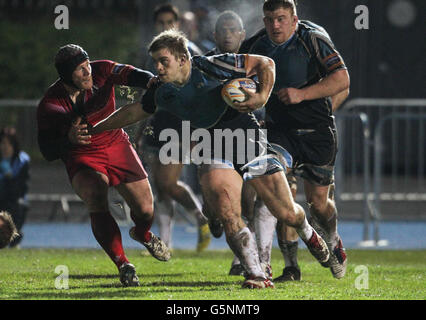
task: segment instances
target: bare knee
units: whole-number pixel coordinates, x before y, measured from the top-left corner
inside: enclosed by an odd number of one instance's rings
[[[138,217],[143,219],[148,220],[153,217],[154,211],[154,205],[152,200],[149,201],[145,199],[138,199],[138,201],[131,206],[131,209],[133,213],[134,214]]]
[[[294,206],[284,208],[285,212],[283,215],[285,218],[281,220],[285,224],[289,226],[294,227],[298,225],[300,220],[300,218],[296,209]]]
[[[133,214],[143,219],[149,219],[153,217],[154,211],[154,203],[152,194],[150,189],[147,189],[140,193],[134,193],[130,192],[125,194],[126,196],[125,198],[127,203],[132,211]]]
[[[79,196],[88,207],[89,211],[93,212],[94,211],[104,211],[108,210],[108,186],[101,183],[97,183],[93,184],[89,183],[81,187],[76,191]]]
[[[95,203],[102,203],[107,201],[107,192],[104,191],[106,190],[101,190],[87,189],[81,192],[83,198],[86,199],[86,202]]]
[[[308,200],[308,204],[311,214],[316,215],[325,215],[331,210],[335,208],[335,206],[334,201],[326,197],[313,197],[309,199]]]
[[[294,202],[293,203],[283,207],[282,208],[281,216],[278,218],[280,223],[281,223],[290,227],[296,228],[302,224],[305,218],[305,213],[303,208],[298,204]]]

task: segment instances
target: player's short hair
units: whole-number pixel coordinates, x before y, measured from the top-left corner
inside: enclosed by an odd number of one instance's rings
[[[183,32],[175,29],[171,29],[162,32],[153,39],[148,48],[148,52],[151,53],[156,52],[163,49],[168,49],[172,55],[178,58],[185,55],[187,59],[190,59],[191,55],[188,49],[188,40]]]
[[[9,245],[12,240],[19,235],[18,234],[18,233],[15,225],[11,216],[8,212],[4,211],[0,211],[0,220],[2,223],[0,227],[0,249],[4,248]]]
[[[221,25],[227,20],[233,20],[237,21],[240,28],[240,30],[241,32],[244,28],[243,22],[241,18],[238,14],[233,11],[229,10],[227,10],[223,12],[217,17],[217,20],[215,26],[215,31],[217,32],[220,25]]]
[[[297,1],[295,0],[265,0],[264,4],[263,5],[263,11],[274,11],[281,8],[288,9],[292,12],[292,15],[297,15],[296,4],[297,6]]]
[[[169,3],[165,3],[167,4],[161,4],[156,7],[155,6],[153,18],[154,22],[155,22],[160,14],[165,13],[172,13],[174,17],[174,18],[177,22],[179,19],[179,14],[180,16],[179,10],[177,7]]]

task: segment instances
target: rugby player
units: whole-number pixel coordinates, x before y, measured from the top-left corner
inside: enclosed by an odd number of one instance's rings
[[[171,257],[166,245],[150,231],[153,218],[153,202],[151,190],[146,173],[139,158],[130,143],[128,135],[121,129],[109,131],[95,136],[88,135],[87,127],[103,119],[115,111],[115,102],[114,85],[125,85],[146,88],[153,75],[149,72],[127,65],[107,60],[90,61],[87,52],[78,45],[69,44],[60,48],[55,57],[55,65],[60,78],[48,88],[37,109],[38,133],[38,141],[41,152],[48,161],[60,159],[64,162],[71,185],[77,194],[84,202],[90,214],[92,231],[97,241],[118,268],[121,282],[124,286],[138,286],[139,284],[134,265],[130,263],[125,254],[122,245],[121,233],[116,222],[109,212],[107,191],[113,185],[126,201],[131,210],[131,217],[135,224],[130,230],[130,237],[143,244],[155,258],[165,261]]]
[[[142,102],[130,104],[121,108],[105,119],[96,124],[89,132],[96,134],[131,124],[144,119],[159,110],[166,110],[173,113],[183,120],[190,121],[192,128],[207,129],[211,137],[215,137],[213,132],[240,129],[247,135],[251,129],[257,133],[252,140],[248,139],[246,149],[250,142],[263,152],[258,152],[256,156],[245,152],[243,161],[238,161],[239,144],[232,144],[232,154],[225,153],[220,160],[236,170],[225,170],[219,175],[214,175],[211,170],[203,173],[200,181],[202,188],[208,188],[207,200],[209,207],[213,207],[223,225],[228,245],[238,257],[247,272],[247,277],[243,284],[243,288],[266,288],[274,286],[265,274],[260,265],[255,240],[241,218],[241,190],[243,179],[249,182],[268,207],[272,214],[289,225],[295,227],[299,235],[315,258],[320,262],[328,262],[329,254],[326,243],[308,223],[303,208],[293,200],[277,154],[269,145],[256,119],[250,111],[262,108],[268,99],[275,81],[275,66],[272,59],[256,55],[223,54],[209,57],[201,56],[190,57],[187,46],[187,39],[183,34],[175,30],[168,30],[155,37],[148,48],[154,60],[160,81],[156,86],[152,86],[143,97]],[[228,107],[224,102],[220,93],[225,80],[256,75],[259,80],[259,92],[249,94],[248,100],[235,106],[238,110]],[[213,160],[218,151],[213,148],[204,151],[204,159]]]
[[[209,56],[227,53],[237,53],[242,42],[245,38],[246,33],[244,29],[242,20],[235,12],[229,11],[223,11],[217,18],[215,26],[214,36],[216,47],[205,53],[205,56]],[[211,232],[216,238],[220,238],[223,233],[223,227],[221,223],[212,211],[212,208],[208,208],[207,202],[204,202],[203,211],[208,218],[209,227]],[[239,270],[242,268],[237,257],[235,257],[231,267],[231,269],[237,270],[231,272],[231,274],[235,273],[240,274]],[[209,167],[205,166],[201,167],[205,170],[208,169],[210,170],[228,168],[225,164],[214,164]],[[220,174],[220,171],[215,171],[215,174]]]
[[[258,206],[256,201],[256,194],[253,188],[249,184],[244,183],[242,188],[241,203],[242,214],[248,227],[251,231],[256,240],[259,251],[259,255],[262,268],[267,276],[272,279],[272,269],[270,265],[270,257],[265,257],[265,254],[270,255],[272,244],[272,239],[268,235],[270,234],[269,229],[275,230],[276,218],[272,216],[268,210],[262,211],[263,207]],[[246,35],[242,19],[239,15],[232,11],[227,10],[221,13],[217,18],[214,35],[216,47],[204,55],[208,56],[227,53],[237,53]],[[210,214],[209,221],[210,231],[219,238],[223,231],[223,227],[214,214]],[[237,256],[234,256],[228,275],[244,275],[245,271]],[[221,171],[216,169],[230,169],[224,164],[216,164],[209,167],[203,166],[204,169],[215,170],[214,175],[220,174]],[[263,122],[264,118],[264,107],[253,112],[259,122]],[[208,213],[208,209],[206,204],[204,210]],[[262,235],[266,233],[266,238]]]
[[[244,43],[240,52],[265,55],[273,59],[276,66],[276,80],[272,94],[266,106],[266,126],[269,140],[274,147],[287,150],[293,157],[292,175],[289,179],[294,197],[296,192],[295,175],[304,178],[304,188],[311,215],[311,224],[326,240],[330,253],[330,260],[322,266],[329,267],[335,279],[345,276],[347,260],[346,253],[341,239],[337,231],[337,212],[334,200],[330,196],[334,183],[334,166],[337,149],[337,135],[333,113],[349,94],[349,76],[342,58],[335,48],[327,32],[321,27],[309,21],[299,21],[294,0],[265,0],[263,7],[265,28]],[[297,260],[298,235],[291,228],[279,222],[277,228],[278,242],[284,257],[286,265],[281,276],[273,281],[300,280],[301,275]]]
[[[199,253],[207,248],[211,240],[211,236],[207,222],[207,218],[202,214],[202,206],[195,194],[190,186],[180,179],[184,166],[181,159],[176,159],[175,163],[163,164],[159,159],[159,150],[163,147],[166,142],[159,139],[160,133],[166,129],[173,129],[180,133],[181,129],[181,121],[174,115],[166,111],[160,111],[143,123],[139,131],[138,144],[138,152],[142,158],[144,163],[150,174],[150,181],[154,189],[155,199],[154,207],[156,220],[158,221],[160,237],[170,249],[172,245],[172,231],[173,219],[176,210],[175,205],[175,201],[182,205],[185,210],[192,216],[196,218],[198,229],[198,237],[196,249]],[[178,8],[168,3],[156,7],[153,14],[155,30],[157,34],[170,29],[179,29],[179,21],[180,17]],[[201,51],[194,43],[190,42],[188,48],[191,55],[201,55]],[[146,69],[152,72],[155,72],[154,62],[150,56],[146,64]]]

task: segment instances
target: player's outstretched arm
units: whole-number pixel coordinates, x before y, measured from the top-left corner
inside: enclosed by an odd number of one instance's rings
[[[118,109],[108,117],[98,123],[88,131],[91,135],[115,129],[122,128],[135,123],[139,121],[147,118],[151,115],[143,110],[140,102],[129,104]]]
[[[285,104],[297,104],[305,100],[312,100],[327,97],[333,96],[339,93],[348,89],[350,82],[349,75],[346,69],[340,69],[328,75],[316,84],[301,89],[293,88],[283,88],[278,91],[278,96],[281,101]]]
[[[336,94],[349,88],[350,81],[348,71],[345,69],[341,69],[332,73],[327,76],[321,81],[314,85],[307,87],[303,89],[304,93],[305,100],[312,100],[324,97],[332,96]]]
[[[349,91],[349,88],[346,89],[331,97],[332,103],[332,111],[334,112],[339,109],[339,108],[349,95],[350,90]]]
[[[235,104],[240,112],[249,112],[260,108],[264,106],[269,98],[273,88],[275,81],[275,64],[273,60],[267,57],[258,55],[246,55],[245,65],[247,76],[248,77],[255,75],[257,75],[259,83],[259,92],[255,93],[251,93],[245,90],[244,90],[250,97],[247,101],[240,103],[235,103]]]

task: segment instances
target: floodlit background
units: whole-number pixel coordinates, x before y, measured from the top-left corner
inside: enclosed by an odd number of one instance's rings
[[[426,2],[422,0],[298,0],[298,18],[310,20],[325,27],[348,67],[351,78],[351,93],[346,103],[336,114],[340,137],[336,176],[337,200],[343,237],[350,239],[345,245],[359,246],[362,240],[375,240],[363,244],[378,245],[380,240],[388,240],[387,247],[404,247],[400,241],[404,241],[405,247],[425,248],[426,194],[425,152],[426,94],[425,88],[426,62],[424,55],[426,51],[424,15]],[[49,163],[42,159],[37,147],[35,111],[37,103],[49,85],[56,80],[57,75],[52,59],[60,45],[75,43],[86,49],[92,59],[108,59],[143,67],[147,58],[146,47],[154,34],[152,13],[155,6],[164,1],[74,0],[53,1],[17,0],[0,0],[0,126],[16,126],[24,150],[31,155],[30,207],[22,246],[89,246],[97,244],[74,241],[70,237],[78,232],[71,231],[65,243],[61,241],[65,228],[77,228],[85,238],[91,237],[88,226],[89,218],[86,210],[73,194],[63,166],[59,161]],[[179,8],[182,15],[195,18],[192,25],[184,29],[191,40],[207,51],[214,46],[212,33],[216,17],[223,10],[233,10],[241,16],[249,37],[263,26],[261,0],[182,0],[171,2]],[[193,219],[180,209],[174,239],[175,247],[196,245],[196,236]],[[69,7],[69,30],[57,30],[54,25],[56,15],[53,10],[60,4]],[[369,9],[368,29],[356,29],[355,20],[359,15],[355,9],[362,5]],[[194,167],[187,167],[182,177],[199,193]],[[125,210],[113,203],[114,208],[124,228],[128,227]],[[118,92],[119,105],[126,102],[126,97]],[[133,139],[137,126],[126,129]],[[301,187],[297,200],[304,205]],[[190,236],[192,243],[178,241]],[[226,246],[223,238],[215,244]]]

